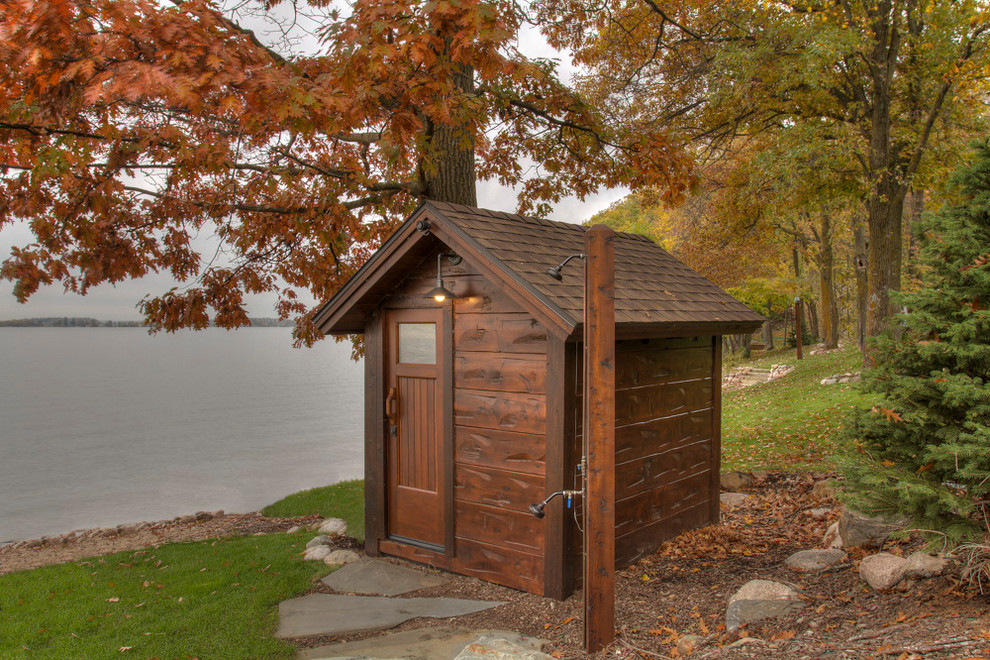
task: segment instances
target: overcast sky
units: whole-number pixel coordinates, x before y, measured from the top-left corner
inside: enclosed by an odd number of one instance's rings
[[[41,289],[25,304],[19,304],[12,294],[12,283],[0,279],[0,320],[20,318],[60,316],[77,317],[91,317],[103,320],[137,320],[141,318],[135,306],[145,295],[159,295],[177,284],[167,275],[153,275],[139,280],[127,281],[116,286],[105,285],[92,289],[85,297],[63,292],[61,284]],[[626,194],[626,189],[603,192],[582,202],[574,198],[566,198],[556,205],[550,219],[580,224]],[[521,33],[520,48],[530,57],[551,57],[559,60],[561,76],[570,80],[573,70],[567,57],[551,49],[535,29],[530,28]],[[481,207],[510,212],[515,210],[516,193],[493,182],[478,182],[478,202]],[[12,247],[27,245],[32,239],[29,230],[21,225],[0,230],[0,258],[6,259]],[[274,316],[274,296],[255,296],[249,298],[249,313],[256,317]]]

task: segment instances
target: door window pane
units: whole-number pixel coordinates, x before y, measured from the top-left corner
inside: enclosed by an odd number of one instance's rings
[[[399,362],[409,364],[436,364],[436,325],[432,323],[398,323]]]

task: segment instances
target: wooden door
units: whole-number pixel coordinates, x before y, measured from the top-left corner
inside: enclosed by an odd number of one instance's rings
[[[394,540],[442,550],[444,543],[443,447],[441,353],[440,333],[442,324],[441,309],[391,310],[386,314],[386,367],[386,388],[388,495],[388,536]]]

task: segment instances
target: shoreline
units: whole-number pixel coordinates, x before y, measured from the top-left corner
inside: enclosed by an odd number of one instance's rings
[[[108,527],[75,530],[61,535],[20,540],[0,545],[0,575],[8,573],[77,560],[89,557],[162,545],[167,543],[202,540],[210,538],[267,534],[286,531],[295,526],[310,524],[321,519],[318,515],[290,518],[268,518],[258,511],[247,513],[225,513],[222,509],[211,512],[202,511],[157,521],[145,521]]]

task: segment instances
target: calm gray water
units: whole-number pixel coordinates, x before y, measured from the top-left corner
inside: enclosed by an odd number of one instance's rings
[[[0,328],[0,542],[64,533],[76,529],[167,518],[200,510],[252,511],[300,489],[362,476],[363,367],[349,359],[351,344],[326,341],[311,349],[293,349],[288,328],[252,328],[231,332],[217,329],[151,337],[142,328]]]

